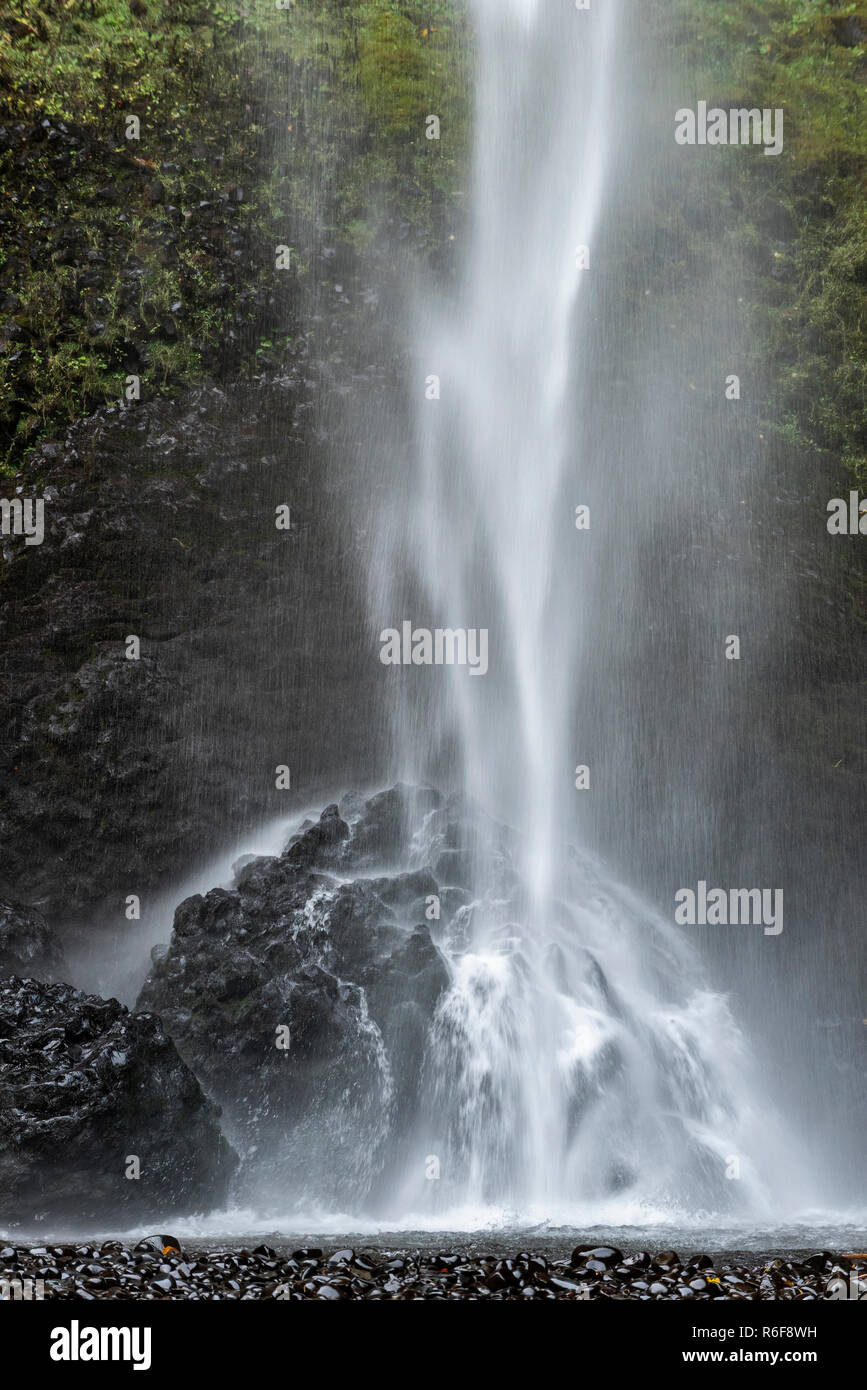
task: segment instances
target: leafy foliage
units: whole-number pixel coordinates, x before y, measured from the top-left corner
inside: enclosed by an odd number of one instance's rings
[[[738,160],[732,171],[746,215],[753,217],[754,269],[750,295],[757,353],[773,364],[776,397],[768,406],[773,422],[794,442],[840,456],[863,487],[867,485],[867,6],[814,0],[768,0],[760,5],[707,4],[705,0],[676,0],[668,17],[669,38],[690,70],[693,91],[713,104],[782,107],[785,113],[785,152],[779,159]]]

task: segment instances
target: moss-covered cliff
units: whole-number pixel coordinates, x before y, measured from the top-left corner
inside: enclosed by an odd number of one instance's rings
[[[142,400],[206,375],[219,378],[275,367],[292,355],[300,293],[312,269],[311,246],[324,231],[357,247],[376,235],[377,219],[399,213],[436,246],[467,128],[467,51],[456,6],[439,2],[391,5],[379,0],[286,0],[285,6],[204,5],[193,0],[94,0],[88,4],[15,0],[0,9],[0,176],[5,191],[0,219],[0,340],[6,349],[0,386],[0,465],[14,475],[28,446],[103,402],[125,397],[128,376],[139,376]],[[425,117],[435,111],[449,130],[448,149],[425,138]],[[276,247],[289,246],[288,268],[276,269]]]

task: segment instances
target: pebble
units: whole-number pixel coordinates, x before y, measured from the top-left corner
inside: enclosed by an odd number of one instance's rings
[[[183,1249],[179,1239],[160,1233],[130,1246],[117,1241],[27,1247],[10,1243],[0,1248],[0,1277],[44,1280],[46,1300],[142,1300],[279,1299],[332,1301],[445,1299],[642,1300],[807,1300],[827,1297],[827,1287],[837,1272],[854,1273],[867,1282],[867,1259],[822,1252],[796,1259],[757,1257],[750,1265],[700,1254],[683,1260],[673,1251],[627,1255],[608,1246],[577,1246],[570,1259],[521,1251],[510,1257],[459,1250],[357,1250],[342,1245],[330,1252],[314,1247],[297,1249],[287,1257],[265,1243],[249,1249]]]

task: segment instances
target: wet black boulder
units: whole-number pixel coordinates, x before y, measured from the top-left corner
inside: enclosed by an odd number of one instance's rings
[[[4,1227],[29,1226],[38,1221],[131,1222],[223,1206],[236,1160],[218,1125],[219,1110],[208,1101],[155,1016],[130,1014],[119,1002],[85,994],[70,986],[13,977],[0,981],[0,1222]],[[133,1155],[139,1161],[140,1177],[130,1176]]]
[[[246,1159],[244,1175],[259,1191],[273,1185],[275,1196],[350,1202],[369,1198],[372,1183],[387,1181],[390,1164],[399,1162],[400,1144],[414,1130],[427,1038],[449,974],[425,919],[426,902],[441,890],[429,869],[371,876],[371,844],[384,823],[382,799],[373,797],[349,823],[333,805],[295,836],[280,857],[249,859],[238,867],[233,891],[218,889],[186,899],[177,910],[170,947],[157,958],[137,1005],[160,1015],[184,1059],[223,1108],[228,1134]]]

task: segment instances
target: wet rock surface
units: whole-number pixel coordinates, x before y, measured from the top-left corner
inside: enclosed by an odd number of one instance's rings
[[[236,1159],[218,1128],[219,1111],[204,1096],[196,1079],[181,1060],[157,1017],[131,1014],[115,1000],[105,1000],[67,986],[11,977],[0,982],[0,1222],[9,1229],[42,1220],[146,1219],[151,1211],[204,1211],[223,1204]],[[133,1155],[139,1161],[139,1177],[127,1176]]]
[[[0,1245],[0,1280],[42,1280],[46,1299],[371,1301],[538,1300],[585,1301],[810,1301],[844,1296],[840,1288],[867,1289],[867,1261],[825,1251],[782,1256],[737,1257],[696,1254],[681,1259],[675,1252],[623,1252],[611,1247],[578,1246],[571,1258],[538,1250],[488,1253],[481,1249],[374,1249],[345,1246],[281,1249],[265,1243],[241,1249],[209,1249],[157,1234],[133,1245],[114,1241],[37,1246]]]
[[[310,433],[311,399],[328,389],[300,342],[292,372],[254,387],[201,387],[177,402],[159,400],[104,410],[70,428],[61,444],[48,443],[22,482],[24,496],[45,499],[45,539],[31,548],[18,536],[2,537],[0,564],[0,769],[5,790],[0,813],[0,898],[27,901],[74,938],[93,943],[104,919],[124,930],[122,884],[143,897],[210,852],[229,824],[239,830],[286,813],[293,797],[275,788],[275,766],[291,760],[293,785],[306,790],[360,764],[373,747],[363,718],[347,722],[346,709],[363,710],[380,671],[349,576],[357,571],[357,552],[329,493],[328,469]],[[291,527],[277,531],[274,508],[291,500]],[[128,659],[128,636],[140,638],[140,658]],[[332,641],[318,640],[326,624]]]
[[[61,946],[55,934],[40,912],[20,904],[0,902],[0,977],[15,975],[47,980],[62,978],[68,971]]]
[[[667,1185],[657,1199],[730,1202],[735,1191],[710,1148],[692,1137],[721,1113],[738,1114],[728,1086],[704,1045],[708,1022],[698,1032],[687,1010],[665,990],[667,1023],[655,1029],[616,984],[619,957],[575,943],[586,924],[564,906],[543,965],[521,943],[527,890],[519,870],[519,835],[457,796],[444,798],[432,788],[397,786],[370,797],[350,793],[301,825],[280,854],[239,859],[233,886],[189,897],[176,910],[171,942],[157,948],[137,1007],[158,1014],[187,1064],[222,1108],[227,1136],[243,1160],[233,1195],[239,1204],[291,1214],[317,1210],[436,1213],[436,1202],[466,1202],[468,1192],[505,1203],[532,1179],[524,1136],[540,1103],[540,1074],[558,1065],[556,1098],[539,1123],[547,1154],[559,1153],[574,1189],[589,1180],[596,1195],[642,1188],[631,1154],[641,1145],[659,1155],[654,1167]],[[630,962],[646,949],[648,972],[686,979],[686,967],[652,921],[644,935],[632,934],[634,905],[617,900],[577,852],[564,856],[564,900],[586,902],[629,942]],[[556,1016],[550,1039],[582,1036],[575,1056],[553,1054],[547,1042],[532,1052],[536,1010]],[[601,1137],[620,1123],[631,1138],[614,1157],[599,1158]],[[653,1105],[639,1099],[650,1063],[656,1067]],[[721,1013],[712,1026],[724,1038],[730,1023]],[[473,945],[490,931],[491,950]],[[631,1057],[646,1058],[639,1072],[632,1072]]]
[[[438,793],[397,788],[364,801],[347,798],[352,829],[335,804],[293,838],[281,856],[240,862],[234,891],[219,889],[189,898],[176,911],[171,944],[156,960],[137,1007],[159,1014],[185,1060],[224,1109],[229,1133],[245,1155],[247,1177],[297,1185],[302,1177],[307,1195],[320,1184],[323,1197],[340,1200],[368,1195],[372,1181],[384,1183],[401,1157],[399,1141],[411,1131],[416,1112],[426,1036],[449,975],[425,919],[427,899],[441,890],[430,869],[352,878],[396,850],[402,816],[421,799],[435,810]]]

